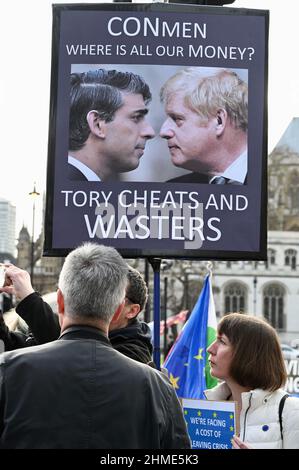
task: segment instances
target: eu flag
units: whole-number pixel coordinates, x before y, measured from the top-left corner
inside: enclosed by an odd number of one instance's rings
[[[217,384],[217,380],[211,377],[208,363],[206,350],[216,337],[216,319],[214,303],[211,284],[211,274],[207,274],[201,293],[196,303],[188,320],[184,326],[174,345],[170,351],[163,365],[168,371],[168,375],[177,393],[178,397],[183,398],[200,399],[204,398],[203,391],[208,388],[211,388]]]

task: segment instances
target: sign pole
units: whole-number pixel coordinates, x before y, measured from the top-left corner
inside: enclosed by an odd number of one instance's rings
[[[154,272],[154,314],[153,318],[154,322],[154,349],[153,356],[154,362],[158,370],[160,370],[160,310],[160,274],[161,258],[147,258],[152,267]]]

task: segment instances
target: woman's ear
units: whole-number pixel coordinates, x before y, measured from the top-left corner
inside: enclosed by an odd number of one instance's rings
[[[94,110],[90,110],[92,111],[89,111],[86,117],[90,130],[91,133],[99,138],[105,138],[106,135],[105,130],[105,121],[100,118],[98,111]]]

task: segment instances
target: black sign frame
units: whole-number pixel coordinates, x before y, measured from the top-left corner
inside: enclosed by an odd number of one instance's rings
[[[83,241],[94,241],[114,246],[125,258],[138,258],[147,257],[193,259],[252,260],[265,260],[267,256],[267,144],[268,140],[267,131],[268,118],[267,113],[268,53],[269,12],[264,10],[253,10],[224,7],[211,7],[195,5],[165,4],[138,4],[118,3],[114,4],[67,4],[53,5],[52,62],[48,152],[47,188],[45,222],[45,233],[44,256],[64,256]],[[253,248],[241,249],[232,247],[227,249],[217,245],[214,249],[211,245],[206,248],[187,249],[183,247],[176,248],[175,246],[169,248],[169,244],[137,247],[133,240],[128,240],[128,246],[118,246],[113,239],[91,239],[87,236],[79,236],[77,240],[63,246],[58,246],[54,239],[60,231],[64,235],[68,226],[71,234],[77,230],[77,222],[80,226],[80,220],[72,215],[69,222],[67,212],[57,215],[56,211],[57,203],[57,192],[55,186],[57,175],[56,161],[59,136],[59,88],[61,80],[67,80],[60,73],[61,65],[60,54],[62,32],[61,27],[62,15],[71,12],[99,12],[126,13],[153,13],[158,15],[166,13],[210,15],[215,18],[219,15],[237,18],[260,18],[263,22],[262,30],[263,42],[261,49],[263,73],[263,81],[255,84],[255,89],[259,87],[262,114],[259,118],[259,134],[260,138],[259,155],[259,175],[260,183],[254,189],[252,181],[251,199],[255,193],[258,200],[256,213],[250,214],[251,226],[257,221],[257,226]],[[247,234],[242,227],[238,240],[246,240]],[[226,237],[234,236],[235,230],[231,234],[227,233]],[[252,134],[257,131],[252,123]],[[158,183],[152,183],[156,189]],[[80,181],[79,190],[83,187]],[[198,184],[199,189],[204,185]],[[160,183],[158,187],[164,186]]]

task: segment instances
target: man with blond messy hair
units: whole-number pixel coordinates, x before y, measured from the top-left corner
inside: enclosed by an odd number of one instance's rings
[[[167,117],[160,130],[160,137],[166,138],[173,165],[189,170],[192,172],[170,180],[174,182],[188,182],[212,184],[234,184],[241,185],[246,184],[247,172],[247,140],[248,118],[248,86],[234,70],[214,68],[192,67],[180,71],[166,81],[161,90],[161,100],[164,104]]]

